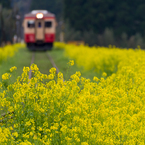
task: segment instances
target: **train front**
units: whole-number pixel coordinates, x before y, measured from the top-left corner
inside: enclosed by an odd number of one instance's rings
[[[37,49],[44,50],[51,50],[53,46],[53,42],[55,41],[55,30],[56,26],[55,15],[45,10],[33,10],[32,12],[25,15],[23,24],[24,30],[24,37],[25,43],[26,43],[29,50],[39,50]]]

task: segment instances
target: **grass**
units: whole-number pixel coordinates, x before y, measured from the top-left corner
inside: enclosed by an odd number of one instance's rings
[[[97,76],[99,78],[101,77],[101,73],[98,73],[93,70],[87,71],[85,71],[83,67],[78,67],[76,63],[75,63],[73,67],[72,65],[68,71],[68,66],[67,64],[71,59],[67,57],[65,57],[64,52],[64,50],[55,49],[52,51],[48,53],[52,56],[52,57],[55,63],[58,67],[60,72],[62,72],[64,74],[64,78],[67,79],[69,78],[67,77],[73,74],[77,71],[80,71],[82,75],[82,77],[88,78],[92,80],[94,76]]]
[[[53,50],[48,52],[52,57],[60,72],[61,72],[64,74],[64,78],[66,79],[70,78],[68,77],[73,74],[77,71],[81,71],[82,77],[89,78],[92,80],[94,76],[101,77],[101,74],[96,73],[94,70],[86,71],[84,71],[83,67],[78,67],[77,64],[75,64],[68,69],[68,67],[67,63],[69,62],[70,58],[64,56],[64,50],[54,49]],[[10,84],[11,83],[15,82],[16,78],[21,75],[24,66],[29,67],[30,65],[31,60],[32,52],[28,51],[27,48],[25,49],[20,49],[19,52],[16,53],[14,57],[8,59],[7,61],[3,62],[2,63],[0,66],[0,76],[5,73],[9,73],[10,72],[9,70],[12,66],[16,66],[17,68],[16,72],[12,75]],[[48,74],[49,74],[49,70],[52,66],[46,55],[46,52],[36,52],[35,55],[35,59],[34,63],[36,63],[41,73]],[[0,81],[2,81],[2,77],[0,77]]]
[[[30,52],[26,49],[20,49],[15,55],[14,57],[10,58],[8,58],[8,60],[1,63],[3,64],[0,64],[0,76],[2,76],[2,74],[11,72],[9,70],[9,69],[14,66],[18,67],[17,68],[16,72],[13,76],[12,74],[11,81],[12,83],[15,82],[15,81],[18,75],[19,76],[20,76],[23,70],[24,65],[25,66],[29,66],[28,67],[30,66],[31,58],[31,52]],[[2,77],[0,77],[0,81],[2,81]]]
[[[46,74],[50,73],[49,72],[49,70],[52,66],[51,63],[48,59],[47,54],[46,56],[46,52],[42,52],[44,51],[40,52],[36,52],[35,54],[35,58],[34,63],[37,64],[38,67],[41,73]]]

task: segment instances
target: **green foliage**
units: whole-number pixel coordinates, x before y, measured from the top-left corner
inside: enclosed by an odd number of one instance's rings
[[[114,45],[118,47],[125,48],[137,48],[138,45],[140,45],[141,49],[145,49],[145,45],[144,38],[140,33],[136,33],[136,34],[129,37],[126,32],[122,32],[121,36],[119,37],[115,37],[115,35],[113,29],[106,28],[102,34],[98,34],[93,31],[94,30],[86,31],[83,32],[75,30],[66,23],[64,31],[64,36],[65,42],[72,41],[83,41],[90,46],[95,46],[93,45],[102,46],[108,47],[110,45]],[[60,33],[59,31],[57,35]],[[57,40],[59,40],[58,37]]]
[[[99,0],[89,1],[91,0],[71,0],[73,1],[64,0],[64,18],[69,21],[70,25],[76,30],[87,31],[93,30],[96,33],[102,34],[107,27],[111,29],[113,29],[115,36],[120,37],[123,32],[127,33],[129,37],[136,34],[137,33],[141,33],[139,34],[144,35],[145,17],[143,14],[144,13],[145,5],[145,1],[138,1],[134,0],[130,1],[130,0],[125,1],[107,0],[103,1]]]
[[[11,0],[0,0],[0,45],[1,45],[6,42],[8,41],[12,41],[13,36],[15,32],[14,33],[15,29],[15,25],[16,26],[15,22],[14,13],[11,7]]]
[[[3,9],[2,15],[3,19],[3,41],[12,41],[13,35],[14,35],[15,25],[15,21],[12,15],[12,10],[10,9]]]
[[[80,40],[81,38],[81,32],[80,31],[76,31],[72,28],[70,27],[68,23],[65,24],[64,34],[64,38],[67,43],[67,41]]]
[[[10,8],[11,6],[11,0],[0,0],[0,4],[5,8]]]

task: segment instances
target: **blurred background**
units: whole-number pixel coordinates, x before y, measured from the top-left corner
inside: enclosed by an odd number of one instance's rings
[[[70,0],[72,1],[66,0],[0,0],[0,45],[3,45],[3,43],[12,43],[17,36],[19,41],[23,41],[23,31],[22,24],[24,15],[32,10],[37,9],[45,9],[55,14],[56,16],[57,26],[56,37],[56,41],[62,41],[66,42],[75,41],[83,41],[87,44],[91,46],[96,45],[103,46],[114,45],[118,47],[135,48],[140,45],[142,49],[145,49],[145,16],[144,12],[145,8],[145,1],[141,0],[123,0],[119,1],[113,0]]]

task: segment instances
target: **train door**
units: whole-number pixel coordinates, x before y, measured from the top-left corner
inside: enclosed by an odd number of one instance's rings
[[[42,20],[37,19],[39,20],[36,20],[35,28],[36,32],[35,35],[36,33],[35,39],[36,37],[36,41],[44,41],[44,20],[40,19]]]

